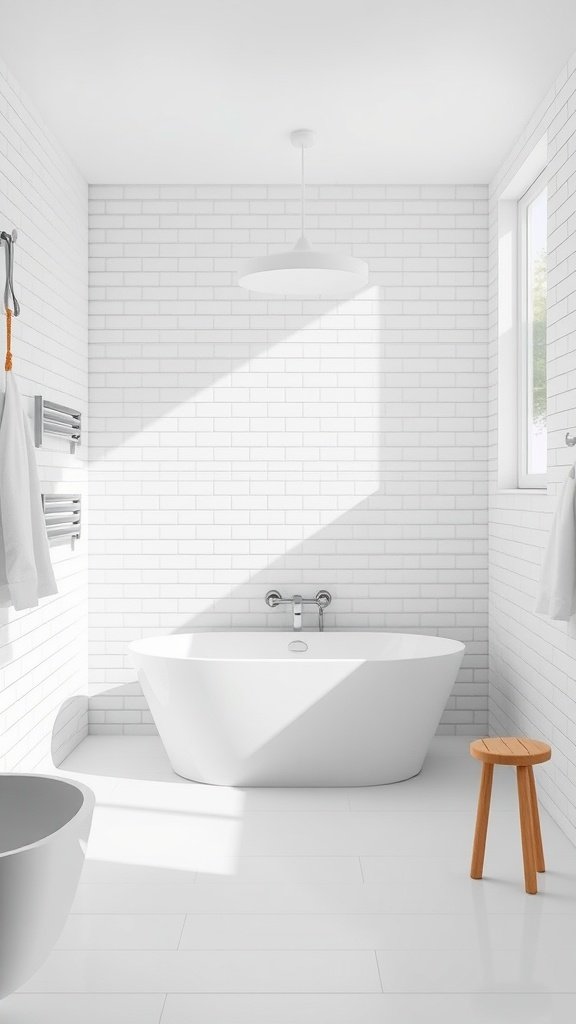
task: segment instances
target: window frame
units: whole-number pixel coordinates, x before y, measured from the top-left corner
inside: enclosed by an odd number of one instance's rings
[[[518,489],[545,489],[547,485],[547,473],[530,473],[528,469],[529,447],[528,398],[531,375],[530,357],[532,352],[532,345],[529,336],[528,302],[529,294],[528,267],[528,209],[535,198],[548,188],[548,168],[544,168],[517,200],[517,227],[516,264],[517,286],[517,483]]]

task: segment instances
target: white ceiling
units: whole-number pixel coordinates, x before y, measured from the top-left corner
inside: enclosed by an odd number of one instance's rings
[[[310,182],[487,182],[576,46],[576,2],[570,0],[278,0],[0,0],[0,54],[90,182],[286,182],[298,178],[298,157],[287,141],[291,128],[315,127],[319,142],[306,161]]]

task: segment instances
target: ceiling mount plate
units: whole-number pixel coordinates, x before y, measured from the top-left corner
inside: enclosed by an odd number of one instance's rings
[[[315,132],[308,129],[300,129],[291,132],[290,137],[292,145],[298,148],[309,148],[315,144]]]

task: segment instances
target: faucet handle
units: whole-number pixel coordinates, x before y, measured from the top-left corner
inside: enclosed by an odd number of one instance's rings
[[[315,599],[318,606],[322,608],[326,608],[331,602],[332,598],[330,593],[326,590],[321,590],[317,592]]]
[[[265,598],[265,603],[270,607],[276,607],[278,603],[282,601],[281,593],[276,590],[271,590],[266,593]]]

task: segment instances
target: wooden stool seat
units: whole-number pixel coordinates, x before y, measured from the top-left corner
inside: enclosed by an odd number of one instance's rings
[[[551,748],[547,743],[537,740],[520,737],[493,737],[475,740],[470,746],[470,755],[485,763],[519,766],[527,766],[545,762],[551,758]]]
[[[536,790],[532,766],[550,760],[552,752],[550,746],[542,741],[521,737],[491,737],[475,740],[470,745],[470,755],[482,762],[482,769],[471,870],[471,877],[477,879],[482,877],[494,765],[508,765],[516,767],[526,892],[533,894],[537,892],[536,872],[543,872],[545,867]]]

